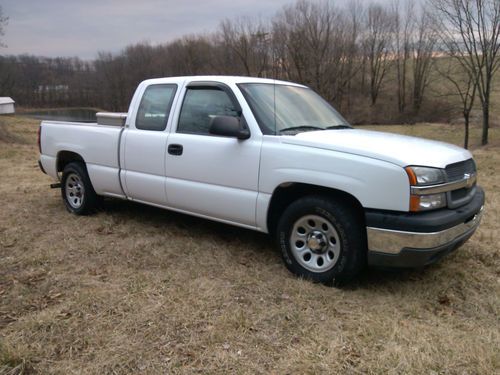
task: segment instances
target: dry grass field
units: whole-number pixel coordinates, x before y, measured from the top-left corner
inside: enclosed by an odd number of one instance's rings
[[[49,189],[50,179],[37,169],[36,121],[0,116],[0,374],[126,374],[190,373],[333,374],[490,374],[500,373],[500,257],[499,242],[500,186],[500,128],[491,129],[491,146],[477,148],[477,129],[472,144],[479,168],[480,181],[487,193],[486,213],[481,228],[468,243],[439,263],[424,269],[399,272],[368,271],[358,281],[342,289],[327,287],[298,279],[286,270],[271,240],[265,235],[166,211],[120,201],[107,201],[104,210],[93,216],[77,217],[66,212],[58,190]],[[376,127],[381,130],[410,134],[461,143],[462,128],[449,125],[419,125]]]

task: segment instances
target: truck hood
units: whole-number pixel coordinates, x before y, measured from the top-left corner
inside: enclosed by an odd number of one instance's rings
[[[472,157],[471,153],[460,147],[446,143],[390,133],[356,129],[341,129],[337,130],[312,131],[300,133],[294,136],[282,136],[282,142],[301,146],[312,147],[354,154],[385,161],[404,167],[410,165],[415,165],[442,168],[449,164],[465,160]]]

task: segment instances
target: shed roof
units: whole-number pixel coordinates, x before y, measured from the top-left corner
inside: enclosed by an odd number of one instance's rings
[[[13,98],[8,97],[0,97],[0,104],[12,104],[16,102],[12,99]]]

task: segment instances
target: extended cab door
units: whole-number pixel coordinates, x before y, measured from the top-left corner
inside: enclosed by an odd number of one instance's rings
[[[166,162],[168,204],[173,208],[210,217],[254,227],[256,223],[255,214],[258,189],[258,177],[261,142],[262,136],[253,133],[249,139],[241,140],[232,137],[216,136],[209,133],[210,120],[217,115],[235,116],[244,121],[241,107],[231,89],[224,84],[215,82],[192,82],[186,86],[180,111],[177,117],[177,124],[173,124],[172,131],[169,135]]]
[[[142,95],[135,119],[135,123],[130,124],[124,133],[124,148],[122,153],[124,162],[122,175],[124,183],[123,187],[129,199],[166,206],[167,200],[165,189],[165,153],[168,135],[166,128],[175,95],[177,88],[177,84],[153,84],[146,87]]]

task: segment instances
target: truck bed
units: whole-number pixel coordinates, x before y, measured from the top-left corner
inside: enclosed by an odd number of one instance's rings
[[[120,168],[119,151],[122,127],[102,125],[95,123],[67,122],[56,121],[42,121],[41,126],[41,163],[46,172],[54,178],[58,178],[58,172],[56,162],[59,152],[73,152],[79,154],[85,161],[89,175],[95,190],[99,194],[108,194],[123,197],[123,192],[120,184],[119,175]]]

